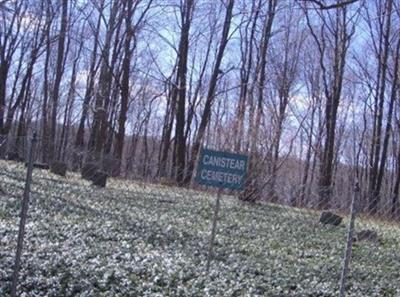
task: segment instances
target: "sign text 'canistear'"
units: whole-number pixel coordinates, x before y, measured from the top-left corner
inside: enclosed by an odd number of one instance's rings
[[[196,179],[199,184],[223,188],[235,189],[239,190],[242,189],[246,172],[248,157],[243,155],[236,154],[225,152],[203,149],[200,154]]]

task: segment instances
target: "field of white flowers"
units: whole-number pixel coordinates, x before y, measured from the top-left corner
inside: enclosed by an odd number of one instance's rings
[[[41,170],[35,170],[20,278],[19,292],[26,296],[237,296],[316,296],[337,296],[346,231],[345,227],[331,227],[318,224],[318,213],[267,204],[252,206],[240,203],[233,196],[223,196],[215,248],[215,256],[209,276],[205,271],[209,235],[215,197],[206,193],[129,181],[111,180],[105,189],[96,188],[71,172],[66,179]],[[382,244],[358,243],[354,248],[347,296],[400,296],[400,228],[381,223],[372,223],[371,227],[378,231],[382,239]],[[17,163],[0,161],[0,296],[8,296],[14,260],[20,208],[24,182],[25,168]]]

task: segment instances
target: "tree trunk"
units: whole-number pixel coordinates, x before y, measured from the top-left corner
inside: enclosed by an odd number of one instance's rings
[[[269,1],[268,12],[264,20],[263,31],[261,41],[259,59],[257,67],[258,72],[257,83],[257,104],[255,110],[255,122],[252,131],[250,149],[249,167],[248,169],[249,175],[246,181],[244,190],[239,197],[241,200],[246,201],[253,202],[261,199],[262,191],[262,187],[260,182],[261,166],[257,151],[258,138],[261,124],[261,119],[263,115],[264,90],[266,81],[266,74],[267,56],[268,48],[271,37],[272,27],[277,4],[276,0]]]
[[[101,15],[103,8],[103,1],[100,9],[100,14],[97,21],[96,30],[94,33],[94,40],[89,72],[86,84],[86,88],[82,106],[82,111],[75,140],[74,146],[74,150],[73,165],[74,169],[81,167],[83,160],[83,152],[85,145],[85,123],[88,115],[89,107],[90,102],[93,96],[96,71],[96,67],[97,55],[99,39],[101,20]]]
[[[229,33],[232,17],[233,12],[234,0],[229,0],[227,5],[226,12],[221,39],[213,71],[211,76],[210,83],[206,99],[204,110],[201,119],[199,127],[191,152],[191,157],[187,169],[185,180],[185,184],[189,184],[192,179],[195,165],[205,133],[210,117],[211,113],[211,109],[214,101],[215,91],[217,86],[218,76],[220,73],[220,67],[225,50],[227,44],[229,40]]]
[[[133,49],[131,49],[131,43],[134,32],[132,27],[133,9],[133,1],[126,1],[126,16],[125,20],[126,30],[126,34],[124,46],[124,58],[122,64],[122,71],[121,94],[121,103],[119,116],[118,121],[118,130],[116,135],[115,148],[115,158],[118,163],[116,167],[118,171],[116,175],[120,174],[125,135],[125,125],[127,117],[130,89],[129,81],[130,73],[131,56],[132,56]]]
[[[189,35],[194,4],[194,0],[186,0],[183,5],[181,12],[182,26],[179,46],[177,75],[178,79],[178,83],[176,87],[178,88],[178,94],[176,116],[175,134],[176,152],[176,180],[177,184],[182,186],[184,183],[184,176],[186,156],[185,122],[186,97],[187,87],[187,66],[189,47]]]
[[[101,163],[101,157],[106,135],[105,136],[105,131],[107,124],[107,107],[109,100],[111,89],[112,76],[110,67],[109,57],[112,39],[115,28],[115,22],[118,5],[118,1],[114,1],[112,5],[103,48],[101,55],[101,67],[98,82],[99,87],[95,95],[95,107],[93,120],[88,145],[88,154],[89,152],[88,161]]]
[[[49,159],[52,163],[56,157],[56,142],[57,120],[57,114],[58,106],[61,81],[64,70],[63,61],[64,63],[65,45],[65,41],[67,32],[68,18],[68,0],[62,0],[62,10],[60,31],[59,35],[58,44],[57,58],[56,67],[56,72],[53,90],[52,97],[52,106],[50,134],[50,142]]]

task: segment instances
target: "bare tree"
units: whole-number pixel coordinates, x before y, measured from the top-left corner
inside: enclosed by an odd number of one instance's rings
[[[117,22],[116,18],[118,13],[120,3],[117,1],[112,1],[107,26],[104,44],[101,53],[101,60],[100,73],[98,81],[98,89],[95,95],[94,115],[88,145],[89,157],[88,159],[92,161],[100,161],[104,143],[105,141],[105,126],[107,122],[107,108],[109,103],[111,90],[111,84],[113,79],[112,72],[113,69],[110,68],[111,63],[109,57],[111,49],[113,36],[118,26],[116,26]],[[120,20],[117,25],[120,25]]]
[[[99,14],[95,28],[92,29],[94,34],[93,46],[89,69],[86,84],[86,88],[84,96],[82,105],[82,109],[77,131],[74,144],[74,168],[80,167],[83,157],[83,152],[85,145],[85,123],[87,119],[88,115],[90,102],[93,96],[94,90],[95,78],[97,71],[98,65],[97,61],[98,61],[97,55],[99,46],[99,41],[100,29],[102,17],[104,6],[104,1],[100,1]]]
[[[218,76],[220,75],[220,68],[223,56],[224,56],[225,50],[229,40],[229,33],[233,14],[234,0],[228,0],[226,7],[226,13],[223,26],[222,33],[218,50],[211,77],[207,95],[203,112],[201,118],[200,124],[192,147],[190,160],[188,164],[186,173],[185,182],[187,184],[191,181],[195,165],[206,130],[210,117],[211,113],[211,109],[213,104],[218,80]]]
[[[61,8],[60,29],[58,39],[58,47],[57,54],[56,71],[55,78],[52,93],[52,100],[51,104],[52,108],[51,116],[50,131],[50,140],[49,159],[52,163],[56,157],[56,139],[57,121],[57,117],[59,98],[60,89],[62,77],[64,72],[64,56],[66,55],[65,50],[65,42],[67,34],[68,27],[68,4],[69,4],[67,0],[63,0],[61,4]]]
[[[134,2],[129,0],[124,2],[124,6],[126,11],[125,16],[125,28],[124,57],[122,63],[121,99],[120,110],[118,121],[118,129],[115,144],[115,157],[118,163],[116,166],[117,170],[114,174],[119,175],[121,167],[121,163],[124,145],[125,135],[125,127],[127,119],[128,106],[130,94],[130,85],[131,61],[133,52],[136,46],[135,38],[136,38],[135,34],[150,7],[151,7],[152,1],[148,1],[145,8],[139,17],[138,21],[134,24],[132,24],[134,15],[137,8],[141,1]],[[134,44],[132,45],[132,40]]]
[[[316,16],[319,20],[320,29],[318,30],[313,26],[309,11],[305,9],[306,20],[313,39],[317,47],[319,56],[320,66],[322,72],[323,88],[326,102],[325,105],[325,137],[321,159],[319,181],[319,195],[320,199],[319,204],[320,208],[327,208],[330,206],[333,182],[334,151],[338,106],[339,108],[342,90],[347,51],[350,44],[351,37],[354,33],[354,24],[350,23],[346,5],[329,12],[318,12]]]
[[[255,110],[255,118],[253,124],[250,128],[249,134],[251,138],[250,143],[250,157],[249,172],[251,173],[260,171],[260,161],[257,157],[257,148],[262,117],[264,113],[263,109],[264,103],[264,92],[266,85],[266,77],[267,55],[269,45],[272,33],[272,27],[276,11],[277,1],[270,1],[268,5],[268,11],[263,21],[263,26],[260,44],[260,51],[257,64],[257,69],[256,73],[257,77],[256,85],[257,93],[257,100]],[[260,198],[262,188],[260,185],[258,180],[260,177],[256,174],[246,180],[246,189],[239,198],[246,201],[252,201],[259,200]]]
[[[239,31],[241,39],[241,56],[240,79],[240,90],[238,104],[236,108],[236,119],[234,127],[234,133],[236,136],[235,151],[239,152],[242,148],[242,139],[244,135],[244,120],[245,118],[247,101],[252,88],[250,85],[250,77],[254,66],[253,62],[254,62],[255,41],[257,25],[262,5],[261,0],[257,1],[253,0],[251,7],[250,16],[245,23],[246,25],[241,27],[240,31]]]
[[[369,165],[370,169],[369,174],[369,185],[368,189],[369,195],[369,200],[368,211],[373,214],[377,212],[380,198],[380,192],[385,164],[387,148],[383,147],[382,129],[384,118],[384,107],[387,84],[389,49],[391,45],[390,42],[393,2],[392,0],[389,0],[385,2],[384,14],[380,14],[380,8],[378,11],[380,18],[378,23],[379,37],[378,43],[375,48],[378,63],[376,84],[374,88],[374,115],[372,143],[371,145]],[[392,102],[392,108],[389,108],[389,116],[391,121],[393,106]],[[388,132],[390,132],[390,127],[391,123],[388,122]],[[374,25],[368,21],[370,28]],[[387,144],[388,139],[387,137],[386,142]]]
[[[178,53],[177,84],[178,91],[177,92],[178,97],[177,101],[175,141],[176,145],[176,176],[176,180],[179,185],[183,185],[184,180],[184,176],[186,153],[185,124],[186,117],[185,116],[187,85],[187,66],[189,46],[189,33],[193,14],[194,4],[194,0],[185,0],[181,9],[181,19],[182,27]]]
[[[277,200],[278,196],[275,189],[277,178],[282,136],[284,132],[284,125],[288,115],[288,106],[290,103],[290,98],[294,96],[293,91],[298,75],[300,55],[302,54],[301,49],[303,46],[305,38],[305,30],[298,25],[299,15],[295,15],[295,10],[293,6],[288,6],[282,25],[285,29],[282,38],[275,42],[276,46],[273,46],[272,71],[274,89],[276,89],[276,94],[269,104],[271,112],[270,119],[270,124],[273,131],[270,147],[268,151],[268,169],[270,177],[270,181],[268,185],[268,197],[274,201]]]

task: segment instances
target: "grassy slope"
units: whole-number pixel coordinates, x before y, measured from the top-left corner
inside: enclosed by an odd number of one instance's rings
[[[223,198],[216,245],[216,258],[212,265],[211,275],[207,277],[204,270],[214,198],[203,193],[160,186],[112,180],[107,189],[99,189],[71,174],[65,179],[40,170],[35,170],[21,275],[21,290],[29,296],[280,296],[336,296],[346,229],[323,226],[316,223],[318,216],[314,213],[272,205],[247,206],[228,196]],[[383,236],[383,244],[379,246],[368,243],[359,244],[354,248],[351,278],[347,296],[400,296],[399,251],[400,230],[375,223],[373,227]],[[0,185],[5,193],[0,194],[0,296],[7,295],[15,250],[19,209],[25,171],[21,165],[0,161]]]

